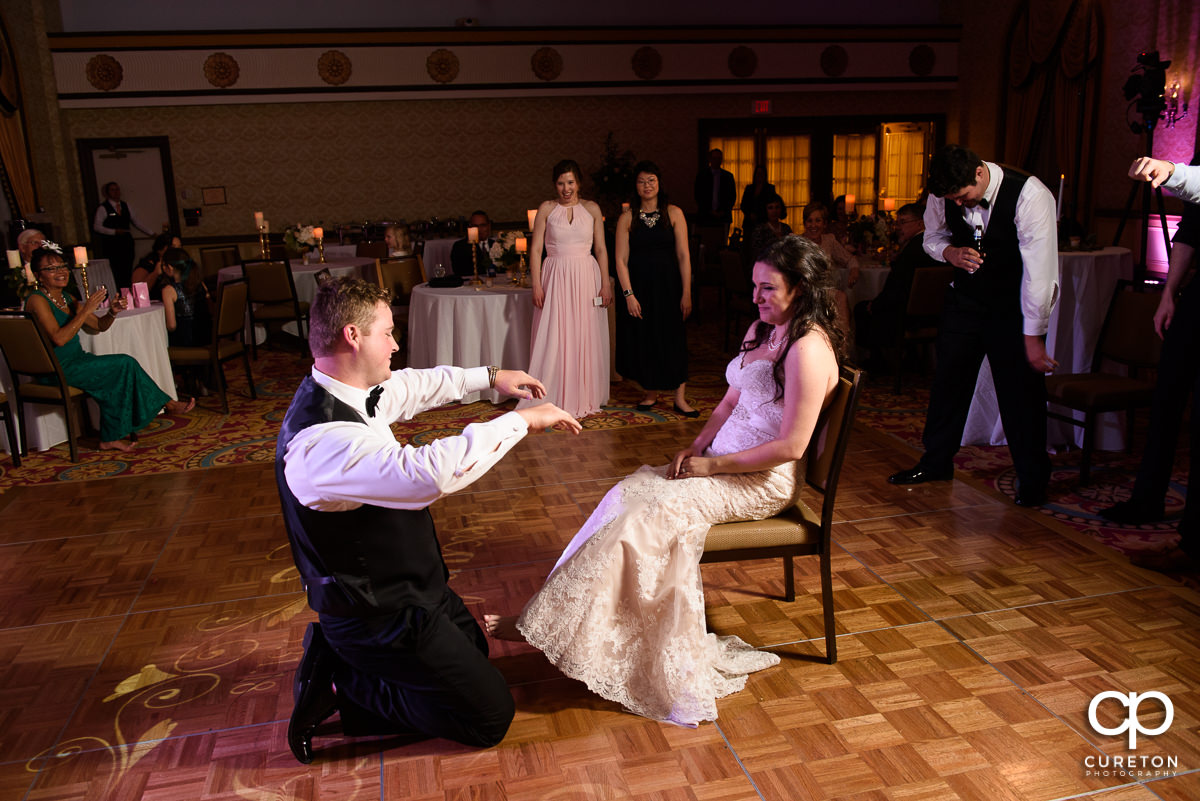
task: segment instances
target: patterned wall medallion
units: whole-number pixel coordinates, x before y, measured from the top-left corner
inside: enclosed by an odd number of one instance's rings
[[[910,52],[909,59],[909,67],[914,74],[920,76],[927,76],[931,74],[936,63],[936,54],[934,50],[927,45],[918,45]]]
[[[427,57],[427,72],[432,79],[441,83],[450,83],[458,76],[460,67],[459,58],[451,51],[445,48],[436,50]]]
[[[218,88],[227,88],[234,85],[238,79],[241,70],[236,60],[228,54],[223,52],[217,52],[207,58],[204,65],[204,74],[209,83]]]
[[[738,46],[731,51],[728,57],[728,68],[731,74],[739,78],[747,78],[754,74],[757,68],[757,55],[754,50],[746,46]]]
[[[557,78],[561,74],[563,66],[563,60],[558,51],[550,47],[541,47],[531,56],[531,66],[534,73],[540,80],[551,81]]]
[[[820,66],[823,73],[829,77],[841,77],[845,72],[848,65],[848,53],[842,46],[832,45],[824,49],[820,57]]]
[[[348,80],[352,72],[351,59],[339,50],[328,50],[319,57],[318,64],[318,73],[325,82],[332,85],[341,85]]]
[[[87,79],[92,86],[101,91],[110,91],[117,88],[123,80],[123,69],[120,63],[110,55],[103,54],[92,57],[88,62],[86,68]]]
[[[662,67],[662,57],[658,50],[649,46],[645,46],[638,49],[632,57],[632,67],[635,74],[643,80],[652,80],[660,74]]]

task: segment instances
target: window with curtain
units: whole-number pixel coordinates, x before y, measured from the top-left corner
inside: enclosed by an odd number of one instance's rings
[[[715,148],[722,150],[724,158],[722,167],[731,172],[735,178],[736,192],[735,209],[740,201],[743,188],[752,181],[755,161],[754,136],[745,136],[741,137],[709,137],[709,151]]]
[[[928,123],[885,123],[881,127],[880,177],[881,181],[880,198],[894,201],[895,210],[908,203],[915,202],[921,195],[924,188],[924,176],[932,134],[932,125]]]
[[[871,214],[875,209],[876,188],[875,173],[876,134],[834,134],[832,138],[833,148],[832,193],[834,197],[853,194],[855,198],[855,212],[859,214]]]
[[[808,135],[797,136],[768,136],[766,140],[766,161],[768,181],[775,185],[777,191],[784,201],[790,219],[794,219],[792,212],[801,208],[807,203],[810,196],[810,151],[811,141]]]

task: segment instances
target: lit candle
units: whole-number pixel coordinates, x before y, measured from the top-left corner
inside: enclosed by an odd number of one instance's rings
[[[1065,174],[1060,174],[1060,184],[1058,194],[1057,203],[1056,220],[1061,220],[1065,178]]]
[[[537,209],[531,209],[527,210],[528,228],[532,231],[537,212]]]
[[[467,231],[468,237],[468,241],[471,243],[478,243],[479,239],[478,235],[479,231],[478,227],[468,227]]]
[[[527,239],[523,237],[518,237],[515,242],[516,252],[522,254],[527,252]]]
[[[890,212],[895,210],[895,198],[883,198],[883,210]]]
[[[314,238],[319,240],[323,239],[323,227],[313,227],[313,234]]]
[[[10,268],[19,268],[22,266],[21,253],[17,250],[7,250],[7,261]]]
[[[854,209],[855,203],[856,198],[854,194],[845,194],[845,210],[847,214],[852,213]]]
[[[76,246],[74,249],[74,259],[76,264],[88,264],[88,257],[86,247],[82,246]]]
[[[264,224],[264,216],[263,212],[254,212],[254,220],[256,229],[261,229]]]

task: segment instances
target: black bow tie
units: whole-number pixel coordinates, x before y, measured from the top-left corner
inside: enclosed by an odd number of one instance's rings
[[[990,202],[985,198],[981,199],[979,203],[980,207],[986,210],[990,208]]]
[[[366,410],[369,417],[374,417],[376,408],[383,393],[383,386],[377,386],[370,391],[366,403]]]

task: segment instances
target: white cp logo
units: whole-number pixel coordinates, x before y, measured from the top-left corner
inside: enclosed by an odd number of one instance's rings
[[[1166,695],[1156,690],[1140,694],[1131,691],[1127,695],[1114,691],[1106,691],[1093,696],[1088,709],[1088,719],[1093,729],[1100,734],[1109,735],[1118,735],[1128,730],[1129,749],[1133,751],[1136,747],[1137,734],[1140,733],[1151,736],[1160,734],[1167,730],[1172,723],[1174,711],[1172,703]],[[1129,710],[1127,717],[1119,726],[1112,728],[1103,727],[1097,718],[1097,709],[1100,702],[1108,698],[1115,699]],[[1140,724],[1138,717],[1138,708],[1143,699],[1156,699],[1160,701],[1165,711],[1165,718],[1162,724],[1154,729],[1147,729]]]

